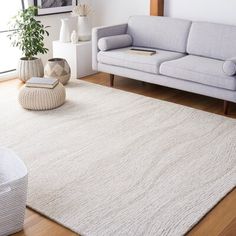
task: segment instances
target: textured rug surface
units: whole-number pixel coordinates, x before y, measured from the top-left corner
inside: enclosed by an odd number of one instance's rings
[[[43,112],[35,112],[23,110],[18,104],[15,89],[0,89],[0,145],[14,150],[25,162],[29,171],[28,205],[52,219],[82,235],[100,236],[121,235],[129,236],[146,235],[181,235],[187,232],[192,227],[236,185],[236,120],[130,93],[78,81],[70,83],[67,87],[67,102],[59,109]]]

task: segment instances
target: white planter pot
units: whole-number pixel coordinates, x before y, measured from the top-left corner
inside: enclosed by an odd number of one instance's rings
[[[70,36],[71,36],[69,23],[69,19],[68,18],[64,18],[62,19],[61,20],[61,26],[60,33],[60,37],[59,41],[65,43],[70,42]]]
[[[18,64],[18,77],[21,81],[25,82],[32,77],[43,77],[44,73],[44,70],[43,65],[41,59],[37,58],[33,58],[32,60],[28,60],[28,59],[24,57],[22,58],[21,58]]]
[[[91,40],[91,32],[92,28],[90,18],[87,16],[79,16],[78,19],[78,29],[79,41],[87,41]]]

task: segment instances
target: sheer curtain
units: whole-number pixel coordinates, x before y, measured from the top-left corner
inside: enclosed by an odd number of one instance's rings
[[[22,1],[20,0],[6,0],[8,1],[3,1],[0,10],[0,76],[5,73],[8,72],[13,71],[16,69],[18,60],[21,55],[20,51],[16,48],[13,48],[10,44],[10,42],[6,35],[10,34],[7,32],[9,28],[8,23],[13,16],[17,14],[18,11],[22,9]]]

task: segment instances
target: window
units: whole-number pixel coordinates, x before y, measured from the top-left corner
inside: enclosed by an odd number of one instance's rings
[[[17,12],[22,9],[22,2],[19,0],[9,0],[3,2],[1,7],[0,10],[0,74],[2,74],[6,72],[12,71],[16,69],[19,58],[21,55],[20,51],[16,48],[13,48],[10,44],[10,42],[7,36],[9,33],[7,32],[9,28],[8,23],[13,16],[16,15]]]

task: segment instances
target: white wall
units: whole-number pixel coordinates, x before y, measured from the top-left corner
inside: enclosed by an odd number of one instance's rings
[[[236,25],[236,0],[165,0],[165,15],[168,16],[180,18],[184,18],[194,20],[208,21],[222,23],[231,24]],[[127,21],[127,20],[130,15],[143,14],[149,14],[150,0],[92,0],[95,13],[94,14],[94,19],[95,25],[106,25],[120,23]]]
[[[71,14],[69,13],[65,13],[67,14],[59,14],[44,16],[37,17],[37,19],[41,21],[44,25],[45,26],[51,26],[47,29],[49,33],[49,37],[45,37],[44,44],[45,42],[45,47],[49,49],[49,51],[47,54],[41,55],[40,56],[40,57],[43,61],[44,65],[45,64],[47,60],[53,56],[52,46],[52,42],[59,39],[61,24],[61,19],[64,18],[70,18],[71,27],[71,31],[77,28],[77,18],[71,17]]]
[[[92,0],[93,12],[94,10],[93,17],[93,22],[95,26],[117,24],[127,22],[129,16],[132,15],[148,15],[150,10],[149,9],[150,4],[149,0]]]
[[[40,55],[41,59],[42,59],[44,64],[45,64],[48,59],[52,57],[52,42],[59,39],[59,35],[61,23],[60,19],[69,16],[68,14],[57,14],[55,15],[42,16],[36,18],[41,21],[45,26],[49,26],[51,27],[47,29],[49,33],[49,37],[45,37],[44,44],[45,42],[45,48],[46,46],[49,50],[49,53],[45,55]]]
[[[236,0],[165,0],[165,15],[168,16],[180,18],[184,18],[194,20],[207,21],[220,23],[231,24],[236,25]]]

